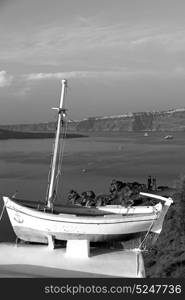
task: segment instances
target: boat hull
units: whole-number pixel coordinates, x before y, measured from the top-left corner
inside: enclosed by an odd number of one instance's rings
[[[143,232],[132,233],[128,234],[99,234],[79,233],[79,234],[75,232],[73,233],[67,233],[61,232],[63,233],[54,232],[50,233],[49,233],[54,239],[63,241],[72,240],[87,240],[91,242],[95,242],[116,241],[126,241],[139,238],[139,237],[143,236]],[[48,243],[48,236],[48,232],[25,227],[15,226],[14,227],[14,231],[17,237],[18,237],[22,240],[29,242],[41,243],[46,244]]]
[[[153,213],[150,206],[147,211],[145,207],[145,213],[137,213],[137,208],[135,208],[136,213],[133,213],[133,207],[130,214],[107,214],[100,216],[86,216],[63,214],[54,214],[26,207],[19,204],[7,197],[3,197],[12,227],[17,237],[25,241],[43,243],[47,243],[49,236],[57,240],[88,240],[91,242],[95,242],[115,240],[123,240],[121,241],[132,239],[142,235],[154,226],[156,221],[157,221],[161,211],[161,207],[158,205],[159,211],[153,208]]]

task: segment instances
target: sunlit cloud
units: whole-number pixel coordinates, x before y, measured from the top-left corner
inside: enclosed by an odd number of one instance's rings
[[[30,81],[36,81],[50,79],[58,79],[60,80],[66,78],[64,79],[68,79],[77,78],[75,79],[82,78],[98,78],[96,79],[109,77],[112,78],[117,78],[115,79],[126,77],[133,77],[146,75],[147,76],[151,75],[156,75],[156,72],[148,70],[147,71],[143,70],[144,71],[138,70],[132,70],[134,71],[127,70],[109,71],[105,70],[107,71],[78,71],[66,72],[46,73],[35,73],[27,74],[23,76],[25,80]]]
[[[129,67],[140,64],[142,69],[149,69],[159,67],[165,67],[178,60],[179,53],[185,51],[185,31],[181,28],[168,28],[161,26],[126,26],[122,23],[109,25],[98,22],[93,23],[86,18],[79,17],[76,23],[68,24],[64,26],[58,26],[51,24],[47,27],[37,28],[37,31],[32,31],[29,36],[29,41],[27,34],[23,33],[10,34],[6,34],[1,33],[0,61],[19,62],[23,62],[28,65],[42,65],[58,67],[59,66],[70,69],[76,68],[82,68],[89,72],[89,67],[98,66],[103,69],[122,66]]]
[[[51,80],[58,79],[56,80],[67,79],[81,79],[79,78],[90,79],[92,78],[97,79],[102,79],[107,78],[119,80],[117,79],[124,79],[147,78],[153,77],[160,78],[171,78],[184,77],[185,75],[185,67],[176,65],[178,66],[176,66],[171,68],[161,70],[151,69],[132,69],[134,70],[128,69],[109,70],[99,71],[82,71],[60,72],[38,73],[34,73],[26,74],[21,76],[22,80],[28,82],[46,80]]]
[[[29,81],[48,79],[58,79],[67,78],[65,79],[74,78],[83,78],[96,76],[98,72],[94,72],[80,71],[74,71],[70,72],[65,72],[47,73],[33,73],[26,75],[25,74],[25,79]]]
[[[3,71],[0,71],[0,87],[3,87],[11,85],[13,77],[13,76],[8,74],[5,70],[1,70]]]

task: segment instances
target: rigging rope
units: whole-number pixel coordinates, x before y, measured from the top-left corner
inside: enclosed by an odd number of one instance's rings
[[[59,176],[61,172],[60,167],[61,164],[63,159],[64,150],[64,146],[67,129],[67,121],[66,123],[64,119],[66,116],[66,110],[62,108],[59,108],[57,112],[62,113],[61,124],[59,125],[62,125],[62,141],[59,146],[59,150],[57,158],[58,160],[58,166],[56,174],[54,181],[53,189],[52,202],[54,202],[56,198],[57,194],[57,190],[58,186]],[[48,176],[48,182],[46,194],[46,204],[48,201],[48,195],[50,186],[51,172],[53,160],[53,154],[51,157],[51,159],[50,168]],[[57,131],[56,129],[55,139],[53,145],[52,154],[55,152],[54,151],[55,143],[57,135]],[[67,92],[65,89],[65,93]],[[64,104],[63,102],[63,106],[64,108]],[[62,100],[65,100],[65,96],[64,99]],[[57,125],[58,127],[58,124]],[[59,138],[60,140],[60,137]]]
[[[147,232],[140,244],[138,248],[138,249],[142,251],[141,247],[142,249],[142,246],[146,240],[151,230],[156,219],[154,218],[150,226],[149,227]],[[154,211],[157,216],[157,213],[154,209]],[[146,245],[144,248],[145,251],[146,247]]]
[[[0,218],[0,222],[1,222],[4,212],[6,205],[4,203],[1,213]]]
[[[55,142],[53,142],[52,146],[52,150],[50,162],[50,166],[48,175],[47,188],[45,200],[46,204],[47,204],[49,189],[49,185],[51,172],[52,164],[53,155],[54,147]],[[56,132],[55,134],[55,139],[56,137]]]
[[[65,138],[66,140],[67,130],[67,121],[64,123],[65,125],[62,135],[62,141],[61,141],[59,153],[58,166],[56,178],[55,186],[56,196],[57,194],[59,181],[59,177],[61,174],[61,167],[64,156],[64,150],[66,141]]]
[[[62,137],[62,142],[60,144],[59,152],[58,167],[57,172],[55,186],[54,184],[54,189],[56,192],[57,195],[58,179],[58,178],[60,174],[60,166],[62,162],[64,154],[64,149],[65,139],[67,131],[67,122],[65,122],[63,121],[65,125],[64,132],[61,133]],[[55,140],[54,140],[53,144],[52,149],[51,159],[49,172],[48,176],[48,180],[46,196],[46,204],[48,199],[47,200],[49,190],[49,186],[51,173],[52,163],[53,157],[52,153],[53,155],[55,144]],[[56,140],[56,134],[58,133],[55,133],[55,138]]]
[[[67,132],[67,128],[68,122],[63,118],[66,118],[66,110],[64,111],[65,115],[65,117],[63,114],[62,119],[62,133],[61,131],[62,138],[60,142],[59,149],[58,162],[58,166],[55,180],[54,189],[55,193],[55,197],[54,201],[56,199],[58,190],[59,178],[61,174],[61,167],[64,155],[65,141]],[[67,95],[67,89],[66,88],[65,93],[64,102]],[[65,104],[64,105],[65,107]]]

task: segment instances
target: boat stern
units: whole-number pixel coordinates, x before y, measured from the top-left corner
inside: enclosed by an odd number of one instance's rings
[[[164,220],[167,213],[170,207],[173,202],[173,199],[169,197],[170,198],[168,198],[158,195],[147,193],[140,192],[142,193],[139,193],[143,196],[144,196],[155,199],[162,201],[163,203],[161,211],[160,210],[159,215],[158,217],[154,223],[151,229],[152,232],[157,234],[158,236],[161,233],[163,225]]]

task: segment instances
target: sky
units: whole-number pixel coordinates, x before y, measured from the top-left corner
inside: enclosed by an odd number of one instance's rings
[[[28,123],[52,121],[55,117],[54,112],[49,109],[59,103],[61,87],[61,79],[68,79],[68,86],[66,102],[70,119],[77,120],[93,116],[118,115],[128,112],[166,110],[170,108],[185,108],[185,0],[66,0],[0,0],[0,124]]]

